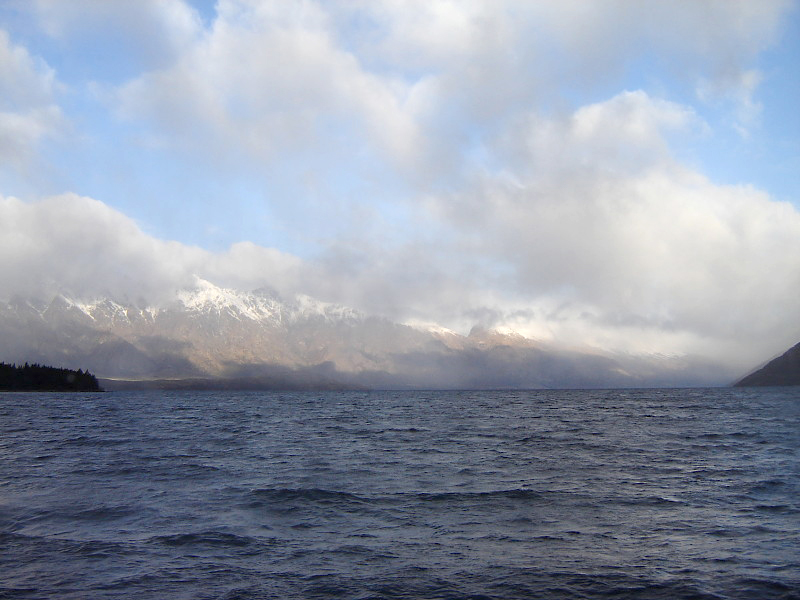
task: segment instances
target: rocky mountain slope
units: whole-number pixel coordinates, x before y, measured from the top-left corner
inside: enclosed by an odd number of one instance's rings
[[[122,303],[105,298],[86,303],[60,296],[46,302],[16,297],[0,305],[0,361],[36,362],[88,369],[105,379],[193,381],[202,386],[212,379],[241,383],[247,387],[342,387],[493,388],[616,387],[643,385],[705,385],[714,382],[715,373],[698,375],[681,359],[610,356],[595,352],[566,351],[513,334],[509,335],[477,328],[465,336],[440,328],[422,329],[363,314],[352,309],[301,296],[286,301],[268,290],[244,292],[220,288],[200,279],[193,289],[180,292],[173,303],[159,308]]]
[[[745,377],[735,384],[738,387],[763,386],[800,386],[800,342],[782,355],[774,359],[753,373]]]

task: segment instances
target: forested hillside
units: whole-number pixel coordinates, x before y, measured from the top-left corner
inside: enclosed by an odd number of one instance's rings
[[[36,364],[19,366],[0,363],[0,391],[101,391],[95,376],[88,372],[57,368]]]

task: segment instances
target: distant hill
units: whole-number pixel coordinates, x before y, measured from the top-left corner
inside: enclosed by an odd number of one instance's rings
[[[734,385],[738,387],[761,386],[793,386],[800,385],[800,342],[782,355],[767,364],[753,373],[745,377]]]
[[[36,364],[19,366],[0,363],[0,391],[100,391],[98,381],[91,373],[80,370],[76,371]]]

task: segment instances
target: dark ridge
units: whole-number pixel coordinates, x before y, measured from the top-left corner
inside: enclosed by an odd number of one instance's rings
[[[95,376],[87,371],[58,368],[36,364],[30,365],[26,362],[23,367],[12,364],[0,363],[0,391],[34,391],[81,392],[102,391]]]
[[[800,342],[782,355],[766,364],[766,365],[734,384],[737,387],[764,386],[795,386],[800,385]]]

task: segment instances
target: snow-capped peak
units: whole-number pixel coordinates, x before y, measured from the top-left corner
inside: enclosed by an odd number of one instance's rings
[[[178,300],[186,309],[201,312],[214,312],[218,314],[226,313],[237,319],[244,318],[259,321],[267,319],[280,318],[280,307],[278,302],[274,299],[234,290],[217,286],[206,280],[196,277],[194,288],[178,292]]]

